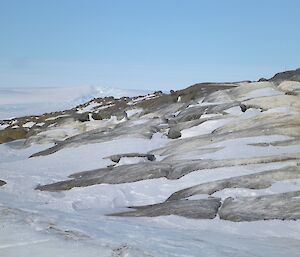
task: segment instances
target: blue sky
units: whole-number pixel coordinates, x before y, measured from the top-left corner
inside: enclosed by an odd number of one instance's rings
[[[263,76],[268,77],[279,71],[300,67],[300,29],[300,1],[278,0],[218,0],[105,0],[0,0],[0,87],[15,87],[76,86],[81,85],[110,86],[122,88],[153,89],[174,89],[181,88],[197,82],[210,81],[228,81],[250,79],[257,79]]]

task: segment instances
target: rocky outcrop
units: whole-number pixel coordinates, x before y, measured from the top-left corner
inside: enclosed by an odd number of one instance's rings
[[[266,171],[249,175],[235,177],[206,183],[198,185],[173,193],[168,199],[168,201],[181,199],[185,198],[199,194],[206,194],[210,195],[218,191],[228,188],[239,188],[258,189],[262,189],[270,187],[273,183],[284,180],[293,179],[300,179],[300,166],[293,166],[289,167],[275,170]]]
[[[255,197],[242,197],[237,199],[227,198],[222,205],[220,198],[211,198],[196,200],[179,200],[150,205],[129,207],[136,210],[117,213],[113,213],[108,216],[139,217],[153,217],[171,215],[175,215],[197,219],[214,219],[218,213],[220,219],[236,222],[247,221],[270,220],[278,219],[283,220],[293,220],[300,219],[300,191],[294,191],[296,192],[291,192],[272,195],[267,195]]]
[[[199,171],[205,169],[212,169],[220,167],[228,167],[238,165],[244,165],[264,163],[288,161],[289,160],[298,160],[299,156],[293,155],[283,157],[281,156],[260,157],[241,160],[236,159],[212,161],[213,160],[195,160],[172,162],[169,163],[165,162],[149,162],[125,165],[98,169],[76,173],[68,176],[73,179],[58,182],[51,184],[38,186],[36,189],[43,191],[60,191],[69,190],[75,187],[85,187],[98,184],[117,184],[134,182],[149,179],[160,178],[164,177],[171,180],[178,179],[194,171]]]
[[[219,198],[207,198],[209,199],[195,200],[185,200],[168,202],[157,204],[141,206],[128,207],[136,210],[126,212],[110,214],[109,216],[132,217],[155,217],[160,216],[175,215],[182,216],[187,218],[200,219],[211,219],[215,218],[221,203]]]
[[[93,143],[97,143],[104,142],[112,140],[116,140],[122,137],[122,136],[144,138],[151,138],[153,134],[159,131],[159,129],[157,126],[161,121],[157,119],[158,120],[153,120],[143,124],[138,125],[130,126],[129,122],[125,125],[121,123],[121,124],[114,126],[113,128],[107,127],[96,129],[89,131],[70,137],[63,141],[58,143],[54,146],[50,148],[34,154],[29,157],[43,156],[52,154],[64,148],[70,147],[74,147],[86,144]]]
[[[278,73],[273,76],[269,81],[276,82],[280,82],[285,80],[290,81],[299,81],[300,83],[300,67],[299,69],[287,71]]]
[[[77,173],[70,176],[73,179],[42,186],[38,186],[36,189],[43,191],[60,191],[69,190],[75,187],[84,187],[93,185],[106,183],[107,184],[116,184],[133,182],[142,180],[146,179],[150,179],[163,177],[167,177],[168,173],[170,173],[171,166],[168,164],[152,162],[144,162],[146,163],[141,163],[129,165],[125,165],[100,169],[84,172]]]
[[[0,181],[0,186],[3,186],[7,183],[5,181],[1,180]]]
[[[226,195],[240,194],[234,188],[258,190],[269,188],[275,183],[292,183],[286,180],[300,179],[300,128],[300,103],[299,99],[300,85],[298,81],[299,70],[276,74],[272,79],[255,82],[246,81],[233,83],[207,83],[197,84],[182,90],[173,91],[169,94],[157,92],[143,96],[116,99],[112,97],[94,99],[89,102],[67,111],[43,115],[39,117],[27,117],[1,123],[2,128],[0,135],[13,134],[13,125],[25,134],[6,136],[4,141],[27,137],[25,145],[33,143],[55,143],[52,147],[34,154],[30,157],[46,156],[67,148],[74,148],[72,152],[83,145],[103,143],[127,139],[147,141],[145,149],[155,149],[144,154],[143,145],[129,150],[122,147],[108,157],[114,164],[107,167],[79,172],[72,175],[55,183],[37,186],[36,190],[56,192],[100,184],[110,185],[130,183],[146,180],[163,178],[167,185],[168,194],[163,197],[171,196],[164,202],[145,206],[131,207],[132,211],[111,214],[114,216],[151,217],[166,215],[178,215],[189,218],[212,219],[219,213],[221,219],[236,221],[248,221],[264,219],[289,219],[298,218],[298,210],[296,206],[299,200],[295,193],[276,194],[257,197],[242,197],[222,199],[212,197],[214,193],[226,189]],[[253,174],[240,176],[232,173],[230,167],[237,167]],[[22,126],[30,121],[34,123],[31,128]],[[70,127],[72,132],[64,134]],[[43,162],[43,158],[32,161]],[[222,176],[218,175],[218,170],[222,170]],[[127,184],[115,187],[125,188]],[[285,203],[288,211],[283,211]],[[160,138],[157,142],[156,132]],[[56,128],[60,134],[55,134]],[[224,200],[219,212],[219,207]]]
[[[300,191],[296,191],[294,192],[290,192],[272,195],[267,195],[255,197],[243,197],[236,199],[231,198],[227,198],[222,205],[218,213],[221,219],[228,220],[236,222],[247,221],[270,220],[274,219],[287,220],[293,220],[300,219]]]
[[[3,130],[0,130],[0,144],[3,143],[10,142],[15,140],[22,139],[26,138],[28,131],[28,130],[23,128],[17,127],[19,128],[7,128]]]

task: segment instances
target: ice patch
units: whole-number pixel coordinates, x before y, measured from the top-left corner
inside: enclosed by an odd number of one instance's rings
[[[221,127],[227,124],[233,120],[229,118],[226,119],[212,120],[206,121],[197,126],[192,127],[188,129],[185,129],[181,131],[181,138],[185,138],[197,136],[201,135],[210,134],[216,129]]]
[[[130,109],[132,110],[127,110],[126,113],[127,113],[127,117],[129,118],[137,114],[139,114],[144,110],[142,109]]]
[[[24,124],[23,123],[23,127],[28,128],[30,128],[36,124],[35,122],[28,122]]]

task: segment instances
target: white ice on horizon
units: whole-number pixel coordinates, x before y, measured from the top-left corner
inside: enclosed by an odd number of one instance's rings
[[[86,86],[81,86],[77,87],[70,87],[48,88],[0,88],[0,119],[11,119],[11,118],[29,115],[39,115],[44,113],[64,110],[86,102],[94,98],[110,96],[113,96],[117,98],[125,96],[137,96],[146,94],[150,91],[140,90],[128,90],[108,87]]]

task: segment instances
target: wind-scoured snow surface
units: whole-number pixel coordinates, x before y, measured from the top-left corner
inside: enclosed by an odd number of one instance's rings
[[[172,96],[157,93],[129,99],[124,102],[100,99],[79,107],[74,112],[32,121],[26,120],[2,123],[2,131],[12,131],[14,126],[22,127],[30,132],[25,139],[0,144],[0,179],[7,183],[0,188],[0,256],[45,257],[55,256],[64,257],[75,256],[94,257],[192,256],[219,257],[300,257],[300,226],[299,193],[287,198],[286,207],[280,214],[273,210],[282,206],[282,199],[267,198],[287,193],[300,192],[300,133],[299,120],[300,106],[299,98],[300,82],[285,82],[279,85],[272,82],[240,83],[229,85],[201,86],[195,91],[179,91]],[[179,204],[199,203],[203,200],[220,202],[220,207],[212,217],[192,216],[206,210]],[[76,120],[76,115],[89,114],[90,119],[83,122]],[[255,196],[261,205],[251,208]],[[116,106],[121,106],[126,113],[121,112]],[[155,205],[170,206],[164,209]],[[139,209],[127,207],[146,206]]]
[[[39,115],[44,113],[64,110],[86,102],[94,98],[100,97],[111,96],[117,97],[145,95],[148,91],[138,90],[127,90],[107,87],[85,86],[79,87],[63,87],[57,88],[53,87],[49,88],[0,88],[0,119],[9,119],[29,115]]]

